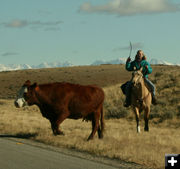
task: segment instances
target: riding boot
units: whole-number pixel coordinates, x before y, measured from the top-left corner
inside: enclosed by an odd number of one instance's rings
[[[154,94],[152,94],[152,103],[153,105],[157,105],[157,100]]]
[[[124,107],[129,107],[131,104],[131,89],[129,89],[126,94],[126,101],[125,99]]]

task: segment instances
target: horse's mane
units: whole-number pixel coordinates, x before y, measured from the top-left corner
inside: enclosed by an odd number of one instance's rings
[[[142,100],[140,101],[143,102],[143,100],[149,96],[150,92],[150,90],[147,83],[146,82],[144,77],[142,73],[142,70],[135,70],[132,76],[135,76],[133,77],[132,78],[132,91],[131,95],[133,96],[136,101],[138,100]],[[137,87],[139,83],[141,83],[140,87],[141,88]],[[142,76],[141,79],[137,77]]]

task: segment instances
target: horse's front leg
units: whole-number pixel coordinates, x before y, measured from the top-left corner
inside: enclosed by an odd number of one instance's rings
[[[139,120],[139,109],[136,107],[134,107],[134,111],[136,119],[137,127],[137,133],[140,133],[140,129]]]

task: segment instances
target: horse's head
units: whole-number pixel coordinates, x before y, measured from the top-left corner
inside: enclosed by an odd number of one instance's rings
[[[143,79],[143,77],[142,68],[143,70],[142,66],[140,70],[134,70],[132,74],[132,78],[131,81],[133,86],[136,87],[140,84],[141,84],[141,83]]]

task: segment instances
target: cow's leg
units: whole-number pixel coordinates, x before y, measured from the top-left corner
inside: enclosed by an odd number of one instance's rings
[[[145,110],[144,114],[144,118],[145,124],[144,131],[149,131],[149,124],[148,126],[149,117],[150,107],[147,107]]]
[[[100,120],[99,118],[100,122],[98,129],[98,135],[99,139],[102,139],[103,138],[104,126],[104,120],[103,111],[103,107],[101,104],[100,109]],[[100,124],[101,124],[101,125],[100,126]]]
[[[103,134],[102,136],[100,125],[98,127],[98,135],[99,139],[104,137],[103,136]]]
[[[57,119],[52,122],[51,121],[51,125],[53,132],[54,135],[64,135],[64,133],[59,129],[59,125],[69,116],[69,113],[60,113]]]
[[[57,125],[56,121],[51,121],[51,126],[53,133],[55,136],[58,135],[64,135],[64,134],[59,128],[58,123]]]
[[[87,140],[89,141],[89,140],[93,139],[93,133],[95,126],[95,121],[93,117],[92,122],[92,131]]]
[[[136,119],[137,127],[137,133],[140,133],[140,129],[139,120],[139,111],[137,107],[135,107],[134,110],[135,115]]]
[[[94,112],[94,114],[92,120],[92,131],[90,135],[87,140],[89,141],[89,140],[93,139],[94,136],[97,130],[99,130],[99,113]]]

